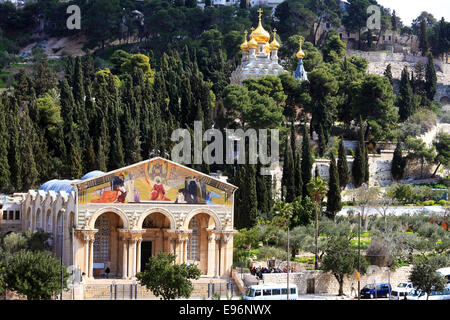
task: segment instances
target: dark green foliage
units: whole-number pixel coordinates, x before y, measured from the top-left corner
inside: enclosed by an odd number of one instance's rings
[[[245,164],[239,165],[238,163],[236,174],[233,183],[239,188],[236,192],[235,197],[235,224],[237,229],[252,227],[255,223],[258,209],[258,201],[256,185],[256,174],[257,174],[255,165]]]
[[[402,72],[400,84],[399,95],[397,99],[397,105],[399,109],[399,120],[404,121],[410,116],[414,113],[414,107],[413,94],[409,78],[409,74],[406,65]]]
[[[388,64],[385,70],[384,75],[389,81],[392,86],[393,86],[393,78],[392,73],[391,64]]]
[[[327,213],[328,217],[334,220],[334,218],[338,212],[342,209],[341,196],[341,191],[339,183],[339,174],[334,155],[331,152],[330,156],[329,179],[328,183],[327,204]]]
[[[419,44],[419,47],[421,51],[422,55],[422,56],[426,56],[428,54],[429,50],[429,44],[427,32],[427,26],[424,18],[422,17],[421,21],[420,22]]]
[[[344,144],[343,139],[340,139],[339,143],[338,156],[337,164],[338,170],[339,179],[339,183],[341,190],[344,190],[349,182],[349,171]]]
[[[178,298],[189,298],[191,295],[194,288],[189,279],[199,279],[201,272],[194,263],[190,265],[184,264],[174,264],[176,256],[172,254],[165,254],[164,252],[160,252],[157,257],[151,257],[145,266],[145,270],[137,274],[136,277],[140,283],[152,292],[156,296],[160,296],[165,300],[172,300]]]
[[[364,157],[365,151],[364,152],[365,146],[365,144],[363,138],[361,143],[361,141],[360,141],[357,148],[356,149],[354,158],[352,166],[352,175],[353,185],[357,188],[361,186],[365,181],[365,161]]]
[[[8,161],[8,145],[9,145],[6,121],[6,113],[7,115],[6,109],[2,102],[2,98],[0,96],[0,192],[6,192],[11,186],[10,171],[10,167]]]
[[[295,177],[294,172],[294,168],[295,164],[290,141],[287,137],[285,146],[284,155],[283,171],[281,187],[282,187],[282,193],[284,201],[289,203],[293,201],[295,197],[296,193]]]
[[[396,148],[394,152],[391,169],[391,173],[394,180],[399,180],[403,178],[404,172],[405,167],[406,163],[402,153],[402,147],[400,142],[398,142]]]
[[[432,101],[433,100],[436,93],[436,88],[437,78],[434,65],[433,58],[432,54],[430,52],[428,55],[428,62],[426,67],[425,76],[425,85],[426,95],[428,99]]]
[[[294,160],[295,164],[294,165],[294,181],[296,190],[295,193],[295,198],[300,197],[302,196],[303,188],[303,184],[301,162],[301,154],[299,150],[296,150]]]
[[[312,174],[313,160],[311,152],[311,147],[308,133],[307,132],[305,124],[303,127],[302,154],[301,167],[301,173],[303,184],[303,189],[302,196],[304,197],[310,195],[306,187],[312,178]]]
[[[52,296],[59,294],[61,291],[61,280],[64,282],[64,289],[67,289],[67,282],[69,274],[63,265],[63,279],[61,279],[61,263],[59,259],[55,257],[49,252],[37,251],[31,251],[21,250],[10,257],[7,261],[7,265],[5,279],[9,289],[25,296],[30,300],[50,300]]]
[[[339,284],[339,295],[343,295],[343,285],[345,276],[353,273],[358,270],[358,251],[352,244],[350,239],[346,236],[341,236],[337,237],[334,237],[327,242],[327,244],[322,262],[322,268],[334,275]],[[361,271],[365,271],[368,265],[368,264],[364,257],[361,257]]]

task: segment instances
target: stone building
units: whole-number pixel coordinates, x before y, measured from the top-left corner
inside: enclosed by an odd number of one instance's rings
[[[176,254],[176,263],[192,263],[197,265],[204,276],[217,277],[230,276],[233,256],[233,211],[235,186],[216,178],[191,169],[166,159],[158,157],[109,172],[95,171],[87,174],[79,180],[52,180],[45,183],[37,191],[31,190],[25,194],[20,202],[20,221],[21,231],[41,229],[52,234],[51,246],[54,253],[67,265],[71,265],[85,274],[89,283],[105,276],[105,270],[109,268],[111,278],[132,280],[144,267],[149,258],[161,252]]]

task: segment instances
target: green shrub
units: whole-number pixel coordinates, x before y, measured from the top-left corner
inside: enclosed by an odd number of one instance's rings
[[[436,203],[435,202],[434,200],[426,200],[428,201],[423,201],[423,206],[432,206]]]
[[[450,201],[447,201],[443,199],[441,200],[439,200],[438,203],[440,206],[448,206],[450,205]]]

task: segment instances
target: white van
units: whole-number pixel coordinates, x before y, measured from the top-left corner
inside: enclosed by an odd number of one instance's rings
[[[396,287],[392,289],[390,296],[390,300],[403,300],[413,289],[414,291],[413,285],[412,283],[408,283],[402,282]]]
[[[255,285],[249,286],[243,300],[288,300],[287,291],[287,284],[265,284],[263,285]],[[289,287],[290,291],[289,292],[289,300],[298,300],[298,292],[296,284],[290,284]]]
[[[446,268],[441,268],[437,270],[436,271],[446,278],[447,282],[446,288],[449,289],[450,289],[450,267],[444,267]]]

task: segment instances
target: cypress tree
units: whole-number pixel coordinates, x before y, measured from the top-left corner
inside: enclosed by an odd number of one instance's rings
[[[391,64],[388,64],[384,72],[384,76],[388,79],[391,85],[393,86],[394,82],[393,84],[393,80]]]
[[[329,179],[328,185],[327,200],[327,212],[330,218],[334,220],[336,215],[342,208],[339,180],[339,176],[334,155],[331,152],[330,156]]]
[[[302,168],[301,173],[303,183],[302,190],[303,188],[302,195],[304,197],[309,195],[306,185],[310,182],[312,178],[312,174],[313,160],[311,153],[311,148],[309,138],[306,127],[304,124],[303,129],[302,153],[301,168]]]
[[[393,157],[391,169],[391,173],[394,180],[399,180],[403,178],[405,165],[405,160],[403,157],[402,151],[402,147],[400,141],[398,141],[397,144],[396,148],[394,152]]]
[[[22,116],[20,122],[20,131],[19,135],[20,147],[20,158],[24,160],[20,162],[21,169],[20,172],[21,173],[22,189],[25,191],[36,186],[39,177],[39,173],[37,169],[35,158],[35,154],[33,148],[33,144],[35,141],[35,136],[34,127],[32,122],[29,116],[27,108],[22,111]]]
[[[432,54],[430,52],[428,55],[428,62],[426,67],[425,78],[426,82],[425,83],[426,97],[432,102],[436,93],[436,88],[437,78],[434,65],[433,58]]]
[[[396,12],[394,9],[392,15],[391,19],[392,29],[393,31],[397,31],[397,25],[398,21],[396,16]]]
[[[320,124],[319,123],[318,142],[318,147],[319,155],[321,158],[324,154],[326,147],[326,143],[324,134],[323,130],[323,126]]]
[[[261,166],[258,164],[256,167],[256,190],[258,207],[258,211],[263,213],[267,213],[269,211],[268,200],[268,195],[266,179],[264,175],[259,174],[260,172]]]
[[[317,163],[314,170],[314,177],[315,179],[320,178],[320,176],[319,167]]]
[[[78,56],[75,59],[74,71],[73,75],[72,86],[72,90],[74,98],[74,101],[80,106],[85,103],[84,102],[85,93],[84,86],[84,81],[83,68],[81,58],[82,57]],[[81,110],[77,110],[77,113],[83,111]]]
[[[9,136],[8,155],[8,161],[10,168],[10,173],[11,185],[14,190],[22,190],[21,158],[20,145],[19,129],[20,125],[18,104],[16,99],[12,97],[11,98],[5,97],[5,106],[10,106],[9,110],[6,114],[7,124]]]
[[[340,139],[339,144],[338,155],[338,159],[337,163],[339,179],[339,184],[341,188],[343,191],[349,182],[349,171],[344,144],[343,139]]]
[[[356,150],[352,166],[352,173],[353,183],[356,189],[357,188],[358,188],[363,184],[364,180],[364,172],[365,174],[364,166],[363,151],[361,146],[360,143],[356,149]]]
[[[422,53],[422,56],[426,56],[429,51],[429,44],[427,32],[427,28],[426,23],[424,18],[422,17],[420,24],[419,44],[419,47]]]
[[[293,201],[295,197],[296,191],[294,171],[294,160],[290,143],[289,139],[287,136],[285,145],[284,156],[283,170],[282,179],[282,194],[284,201],[289,202],[289,203]]]
[[[364,130],[361,117],[360,117],[359,125],[360,129],[359,136],[359,141],[358,146],[356,150],[354,159],[352,167],[352,171],[353,183],[357,189],[366,181],[365,175],[366,173],[365,163],[366,165],[365,153]]]
[[[399,110],[400,121],[405,121],[408,117],[412,115],[414,111],[414,102],[412,89],[410,83],[408,70],[406,65],[402,72],[398,98],[397,103]]]
[[[294,179],[296,191],[295,192],[295,197],[301,197],[302,195],[303,185],[301,163],[301,155],[299,151],[296,151],[294,161]]]
[[[246,202],[247,204],[246,209],[249,215],[249,219],[247,225],[248,227],[252,227],[255,224],[257,215],[258,207],[257,199],[256,184],[256,165],[248,164],[247,163],[245,173],[246,171],[247,187]]]
[[[369,160],[368,149],[367,145],[364,144],[364,149],[363,147],[364,153],[364,181],[365,183],[369,183],[370,175],[370,169]]]
[[[7,129],[6,122],[6,116],[7,112],[2,102],[2,97],[0,97],[0,192],[7,192],[11,188],[10,171],[10,167],[8,161],[8,151],[9,133]]]
[[[65,159],[66,171],[65,175],[74,178],[80,178],[83,172],[82,163],[82,155],[78,133],[74,126],[74,119],[73,115],[75,102],[73,96],[66,79],[64,79],[60,85],[61,114],[63,115],[63,126],[64,138],[66,149],[66,153],[63,158]]]

